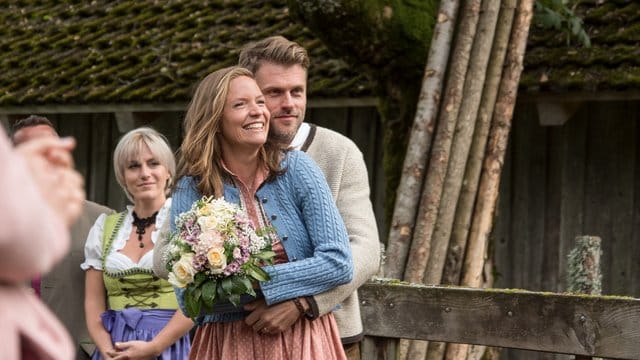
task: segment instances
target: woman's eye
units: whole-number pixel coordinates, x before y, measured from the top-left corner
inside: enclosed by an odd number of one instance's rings
[[[128,165],[128,169],[132,169],[140,167],[140,165],[136,163],[133,163]]]

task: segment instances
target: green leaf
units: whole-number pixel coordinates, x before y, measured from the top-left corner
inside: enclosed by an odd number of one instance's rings
[[[242,276],[234,276],[232,277],[233,287],[233,293],[236,294],[244,294],[248,292],[252,287],[251,283],[246,277]]]
[[[240,305],[240,295],[238,294],[231,294],[230,296],[229,294],[228,300],[236,307]]]
[[[231,295],[233,292],[233,283],[232,279],[227,277],[228,278],[224,278],[221,282],[222,289],[223,289],[225,294],[227,295]]]
[[[185,311],[187,315],[192,318],[197,317],[200,313],[201,305],[199,300],[199,296],[197,300],[194,293],[196,293],[193,289],[189,288],[184,294]],[[197,291],[198,295],[201,292]]]
[[[270,280],[270,276],[261,268],[254,265],[250,265],[246,270],[249,276],[258,281],[266,281]]]
[[[194,286],[198,287],[199,286],[208,279],[207,275],[203,273],[196,273],[195,277],[194,278]]]
[[[204,303],[208,305],[212,305],[214,303],[216,296],[216,282],[212,280],[213,281],[208,281],[203,284],[202,287],[202,299]]]
[[[573,35],[577,35],[580,31],[583,31],[581,19],[574,17],[575,18],[570,18],[569,21],[571,32]]]
[[[255,256],[254,257],[259,259],[262,260],[271,262],[276,255],[275,252],[271,251],[264,251],[253,255]]]

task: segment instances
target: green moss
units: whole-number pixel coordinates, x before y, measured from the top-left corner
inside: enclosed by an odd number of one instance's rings
[[[385,223],[389,224],[395,200],[395,191],[398,186],[410,130],[413,123],[415,110],[435,21],[438,1],[398,0],[387,1],[379,0],[345,0],[341,1],[297,0],[289,0],[288,4],[294,16],[324,42],[330,52],[344,59],[357,70],[365,74],[373,84],[373,93],[380,99],[378,108],[382,118],[384,133],[384,150],[383,163],[386,182],[385,199]]]

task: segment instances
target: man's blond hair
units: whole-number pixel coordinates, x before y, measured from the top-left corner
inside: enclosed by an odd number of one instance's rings
[[[289,40],[282,36],[272,36],[261,40],[247,44],[242,50],[239,56],[239,65],[248,69],[255,74],[264,61],[280,65],[290,66],[293,65],[300,65],[303,69],[307,70],[310,64],[310,61],[306,50],[301,46],[295,42]]]

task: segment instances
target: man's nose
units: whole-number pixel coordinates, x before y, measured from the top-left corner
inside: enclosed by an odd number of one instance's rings
[[[288,108],[293,107],[293,100],[291,95],[289,92],[285,92],[287,93],[284,93],[282,101],[282,106]]]

